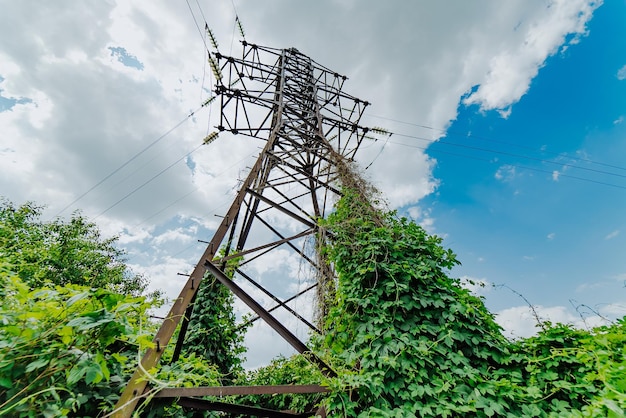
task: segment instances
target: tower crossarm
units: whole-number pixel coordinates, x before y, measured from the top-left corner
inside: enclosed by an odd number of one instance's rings
[[[349,150],[353,156],[356,152],[367,129],[360,126],[360,120],[368,103],[343,91],[343,84],[348,78],[317,63],[294,48],[282,50],[251,44],[244,41],[242,59],[216,54],[216,58],[225,77],[218,81],[214,92],[221,97],[221,115],[218,130],[245,135],[267,140],[271,131],[272,120],[277,104],[275,84],[282,77],[281,69],[285,71],[284,76],[285,87],[283,99],[284,103],[284,111],[291,119],[297,117],[300,122],[317,126],[321,123],[324,128],[318,133],[326,138],[333,137],[336,150],[343,154]],[[312,106],[316,107],[315,111],[308,114],[301,111]]]

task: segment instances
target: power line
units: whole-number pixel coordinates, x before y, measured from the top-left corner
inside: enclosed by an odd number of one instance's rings
[[[421,147],[416,145],[403,143],[399,142],[389,141],[391,143],[402,146],[419,149],[426,151],[456,156],[463,158],[472,159],[491,163],[492,161],[488,159],[478,157],[470,156],[466,154],[460,154],[442,150],[434,149],[427,147]],[[587,182],[626,190],[626,186],[623,186],[611,183],[604,182],[582,177],[559,173],[559,177],[569,178]],[[550,171],[532,167],[529,167],[517,164],[508,164],[509,166],[517,168],[550,174],[554,173]]]
[[[485,152],[519,158],[555,165],[562,167],[568,167],[617,177],[626,178],[626,175],[585,167],[578,166],[573,164],[556,162],[536,157],[513,153],[505,151],[500,151],[487,148],[457,143],[444,140],[436,140],[412,135],[393,133],[398,136],[415,139],[429,142],[433,144],[443,144],[457,147]]]
[[[444,140],[439,140],[412,135],[388,132],[397,136],[420,140],[428,142],[433,145],[440,144],[490,153],[502,155],[550,164],[565,168],[572,168],[626,179],[626,175],[587,167],[583,167],[569,163],[563,163],[536,157],[504,151],[458,143]],[[430,130],[442,132],[447,136],[451,134],[466,137],[470,137],[480,139],[486,141],[508,145],[529,150],[535,152],[539,152],[534,148],[528,147],[504,141],[495,140],[486,137],[458,132],[440,129],[429,126],[376,115],[368,114],[367,116],[378,118]],[[469,159],[491,162],[489,159],[475,157],[467,154],[461,154],[444,151],[432,146],[420,147],[393,141],[388,141],[394,144],[411,147],[430,152],[447,154]],[[619,170],[626,170],[626,168],[585,158],[570,156],[566,154],[546,151],[540,151],[564,158],[594,164]],[[559,177],[569,178],[622,189],[626,189],[626,187],[617,184],[595,180],[583,177],[575,176],[558,172]],[[552,172],[538,168],[529,167],[517,164],[509,164],[510,166],[522,169],[553,174]],[[379,153],[374,159],[374,161],[380,156],[387,143],[386,141]],[[368,166],[372,165],[373,161]]]
[[[203,10],[198,0],[196,0],[196,4],[198,8],[199,9],[204,22],[206,23],[207,21],[205,16],[203,12]]]
[[[626,167],[606,163],[586,158],[572,156],[562,153],[545,150],[538,150],[534,148],[506,141],[498,140],[479,135],[472,134],[468,132],[453,131],[437,128],[422,124],[414,123],[372,114],[365,114],[367,116],[390,121],[403,124],[443,133],[447,136],[453,135],[476,139],[516,147],[522,149],[549,154],[574,160],[581,161],[616,169],[626,171]]]
[[[364,170],[366,170],[370,168],[373,164],[380,156],[385,148],[389,140],[390,136],[387,136],[387,137],[383,145],[378,153],[373,159],[365,168]]]
[[[149,220],[160,214],[177,203],[183,200],[200,189],[199,185],[189,192],[178,198],[161,209],[138,223],[133,227],[137,227],[143,224]],[[213,177],[213,179],[217,178],[221,176],[230,170],[234,167],[253,155],[256,152],[253,152],[241,159]],[[208,212],[210,213],[225,205],[223,204],[213,209]]]
[[[176,199],[172,202],[158,211],[154,213],[148,217],[138,223],[133,226],[136,227],[140,226],[149,220],[157,216],[177,203],[183,200],[198,190],[198,187],[194,188],[194,189],[180,197]]]
[[[58,216],[106,181],[136,159],[172,132],[179,127],[191,117],[199,110],[207,104],[206,102],[201,106],[193,111],[177,124],[146,147],[140,151],[89,189],[61,210],[54,217]],[[95,220],[113,208],[150,183],[202,146],[201,144],[189,153],[185,155],[137,187],[93,218]],[[186,2],[196,27],[204,45],[206,51],[209,55],[210,52],[204,36],[191,6],[188,0]],[[208,27],[203,11],[198,1],[196,0],[197,5],[203,18],[206,27]],[[131,176],[128,174],[122,181]],[[212,109],[209,105],[209,111]]]
[[[201,144],[175,161],[155,175],[128,193],[120,199],[100,213],[91,220],[97,219],[102,215],[122,202],[166,172],[180,162],[191,155],[206,143],[201,143]],[[157,215],[175,203],[181,200],[196,191],[198,187],[196,188],[160,211],[150,216],[151,218]],[[239,160],[216,176],[214,177],[219,177],[233,167],[253,154],[254,152]],[[136,227],[140,225],[147,220],[147,219],[136,225]]]
[[[561,163],[534,157],[502,151],[451,142],[443,140],[438,141],[413,135],[394,133],[390,132],[390,134],[402,137],[426,141],[432,144],[436,143],[468,149],[525,159],[566,167],[575,168],[592,172],[626,178],[625,175],[573,165],[574,164]],[[390,141],[388,137],[377,155],[367,168],[381,155],[385,147],[388,143],[420,149],[431,152],[437,152],[461,157],[471,159],[491,162],[487,159],[474,157],[467,154],[459,154],[441,150],[431,147],[421,147],[394,141]],[[203,145],[199,146],[170,165],[114,203],[94,218],[96,219],[141,189],[188,156]],[[626,189],[626,187],[610,183],[572,175],[566,174],[559,172],[559,177],[569,178],[622,189]],[[516,164],[509,164],[510,166],[526,170],[554,174],[550,171]],[[191,192],[169,205],[165,208],[150,217],[151,218],[157,215],[175,203],[197,190],[197,188]]]
[[[172,128],[160,136],[155,140],[128,160],[110,173],[74,200],[59,211],[54,217],[58,217],[65,211],[83,198],[133,161],[149,149],[155,145],[172,132],[179,127],[190,118],[195,115],[196,112],[205,106],[203,105],[198,108],[189,114]],[[201,37],[207,53],[210,53],[205,39],[196,19],[190,4],[188,0],[185,0],[189,9],[197,29]],[[198,1],[196,0],[198,7],[206,25],[206,19]],[[104,213],[103,211],[98,217]]]
[[[201,37],[205,47],[206,51],[209,51],[208,45],[206,44],[206,40],[202,31],[198,23],[194,13],[189,2],[189,0],[185,0],[190,12],[196,27],[200,36]],[[204,22],[206,26],[207,24],[206,19]]]
[[[184,155],[177,160],[146,181],[139,186],[134,189],[116,202],[107,208],[99,214],[90,220],[95,220],[110,210],[147,185],[184,159],[193,153],[205,144],[201,144],[188,153]]]
[[[85,192],[79,196],[73,201],[67,205],[57,213],[54,217],[57,217],[70,207],[79,201],[87,195],[125,167],[159,142],[183,124],[199,110],[203,107],[202,106],[192,112],[174,126],[137,153],[90,188]]]

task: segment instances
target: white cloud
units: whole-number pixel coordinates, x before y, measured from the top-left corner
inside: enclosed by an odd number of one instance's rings
[[[120,233],[119,237],[118,242],[123,246],[133,243],[141,244],[152,237],[152,232],[153,228],[148,229],[146,228],[138,228],[136,229],[123,227],[122,233]]]
[[[617,119],[613,121],[613,124],[616,125],[623,123],[624,119],[624,117],[622,114],[621,116],[617,118]]]
[[[609,240],[614,238],[618,236],[620,232],[619,230],[615,230],[605,236],[605,240]]]
[[[556,237],[556,233],[552,232],[553,233],[549,233],[546,237],[548,240],[552,240]]]
[[[600,312],[604,315],[609,316],[613,318],[621,318],[626,316],[626,302],[621,303],[613,303],[604,305],[600,307]]]
[[[557,181],[559,180],[561,174],[558,170],[554,170],[552,173],[552,180],[556,182]]]
[[[249,264],[249,267],[253,269],[257,275],[263,275],[267,273],[274,273],[281,272],[290,277],[297,275],[298,268],[301,258],[296,256],[293,252],[280,248],[269,253],[265,256],[254,261]]]
[[[120,1],[79,3],[70,8],[48,1],[34,8],[28,2],[6,2],[0,15],[0,39],[12,39],[0,45],[0,73],[3,96],[32,99],[0,114],[0,128],[3,143],[0,152],[0,191],[18,204],[30,200],[49,205],[48,215],[52,216],[110,175],[62,214],[78,208],[97,221],[107,235],[120,234],[120,242],[132,250],[134,268],[149,277],[152,286],[175,298],[185,280],[175,274],[189,271],[202,249],[193,247],[183,257],[179,243],[191,241],[196,232],[180,225],[189,220],[207,240],[230,204],[239,180],[246,175],[262,143],[242,137],[223,134],[211,145],[194,150],[218,122],[219,108],[203,109],[188,117],[206,98],[213,82],[201,40],[185,2]],[[396,4],[371,0],[356,2],[274,0],[271,7],[261,2],[250,2],[238,9],[250,41],[278,48],[294,46],[320,63],[349,77],[344,90],[373,104],[362,120],[368,126],[382,125],[394,132],[407,132],[436,140],[456,117],[459,101],[480,106],[482,110],[496,109],[507,118],[549,55],[585,32],[585,26],[598,2],[579,0],[558,0],[547,4],[525,0],[457,2],[453,9],[441,2],[404,2]],[[415,204],[438,187],[432,173],[436,161],[428,157],[415,141],[402,144],[375,142],[356,157],[365,166],[375,160],[367,173],[393,207]],[[211,0],[203,6],[225,54],[239,54],[237,40],[232,38],[233,4]],[[301,265],[277,252],[276,265],[258,263],[259,272],[270,273],[274,267],[295,278]],[[122,63],[110,48],[121,48],[143,65],[141,69]],[[415,122],[434,129],[427,130],[379,119],[374,114]],[[515,167],[501,166],[495,176],[504,182],[515,178]],[[315,24],[316,37],[302,30],[303,18]],[[423,212],[420,221],[432,229],[433,218]],[[284,218],[276,221],[289,226]]]
[[[625,80],[626,78],[626,64],[617,71],[617,78],[620,80]]]
[[[0,75],[4,76],[3,89],[15,96],[33,98],[33,104],[10,118],[3,111],[1,124],[16,151],[2,160],[2,167],[21,174],[2,187],[12,199],[46,201],[54,213],[102,179],[148,143],[170,129],[206,97],[201,88],[211,86],[211,74],[205,67],[204,47],[185,5],[150,1],[150,7],[124,2],[96,6],[83,6],[57,13],[54,4],[33,10],[17,2],[5,10],[5,18],[29,15],[30,27],[15,25],[20,19],[4,19],[2,28],[21,41],[0,51]],[[475,85],[480,88],[466,100],[509,113],[548,54],[565,41],[565,35],[581,35],[597,2],[555,1],[550,8],[520,0],[503,4],[484,2],[481,6],[459,3],[454,17],[445,5],[402,4],[393,7],[374,1],[344,4],[338,10],[334,2],[309,5],[277,0],[271,12],[266,6],[252,3],[239,11],[253,40],[279,47],[294,45],[321,63],[351,76],[345,90],[372,102],[372,114],[392,115],[401,120],[416,120],[434,128],[434,141],[455,117],[459,98]],[[235,185],[234,174],[249,162],[241,162],[258,144],[246,148],[243,138],[223,138],[193,154],[197,169],[193,174],[181,162],[148,186],[131,192],[191,149],[214,123],[205,112],[197,114],[130,167],[112,178],[118,187],[101,186],[77,203],[89,214],[96,214],[130,192],[132,196],[111,209],[115,216],[141,221],[188,193],[184,201],[161,212],[152,222],[164,221],[183,207],[189,216],[205,214],[206,203]],[[431,173],[434,163],[421,150],[389,143],[371,168],[373,180],[394,207],[413,204],[438,186]],[[209,21],[223,46],[231,39],[233,11],[229,4],[211,3],[212,16],[220,16]],[[331,41],[298,35],[299,16],[322,15],[319,31]],[[120,61],[110,48],[122,48],[144,66],[141,71]],[[357,158],[365,164],[371,162],[382,147],[377,145],[364,150]],[[347,36],[362,25],[370,29],[361,37]],[[384,51],[385,60],[380,60],[375,51]],[[380,21],[394,21],[393,25],[378,25]],[[332,5],[335,14],[324,12]],[[60,15],[54,23],[47,17]]]
[[[170,298],[178,297],[187,279],[185,276],[178,275],[178,273],[187,274],[191,271],[192,265],[185,259],[166,256],[160,259],[153,260],[152,264],[145,263],[139,264],[129,264],[133,271],[143,275],[149,279],[148,290],[159,290],[164,292],[164,294]],[[160,315],[166,313],[171,307],[167,304],[159,310]]]
[[[460,278],[461,286],[471,291],[474,295],[480,296],[484,295],[490,291],[493,287],[493,284],[484,278],[476,278],[465,275]]]
[[[516,306],[518,307],[507,308],[496,313],[496,321],[503,327],[505,335],[510,338],[525,338],[536,334],[538,330],[537,328],[538,324],[535,314],[531,308],[527,306]],[[563,307],[544,308],[536,305],[534,309],[541,321],[549,320],[555,322],[568,323],[576,319]]]
[[[188,243],[194,240],[194,235],[189,233],[189,231],[185,231],[181,228],[176,228],[165,232],[154,237],[153,242],[156,246],[161,245],[167,242],[176,241],[183,243]]]
[[[375,187],[384,192],[384,198],[394,208],[414,204],[422,198],[433,192],[438,184],[437,180],[433,178],[431,172],[435,162],[425,154],[395,143],[388,143],[380,158],[377,158],[370,171],[364,173],[370,177]],[[365,167],[375,156],[370,155],[375,149],[370,148],[358,156],[357,160]],[[398,170],[399,166],[404,168]]]
[[[545,10],[541,13],[531,16],[516,29],[525,38],[512,49],[507,48],[492,56],[489,62],[489,69],[480,83],[480,87],[464,100],[464,104],[477,104],[484,110],[497,109],[502,110],[519,100],[528,90],[530,83],[544,63],[546,58],[554,54],[564,45],[576,43],[580,37],[586,33],[586,25],[596,8],[600,6],[601,2],[582,0],[573,1],[569,0],[557,0],[545,5]],[[575,35],[571,40],[566,41],[567,35]]]
[[[503,182],[509,182],[516,178],[517,174],[516,167],[509,165],[504,165],[500,167],[499,167],[494,176],[494,178]]]
[[[435,219],[431,215],[432,209],[424,209],[419,206],[410,206],[407,210],[411,218],[417,222],[421,226],[429,233],[432,234],[435,232],[434,227]]]
[[[512,106],[508,106],[506,109],[502,110],[498,110],[498,112],[503,119],[508,119],[508,118],[512,113]]]
[[[606,320],[592,313],[588,315],[585,313],[574,313],[566,307],[560,306],[544,307],[546,306],[536,305],[532,309],[528,306],[519,306],[505,309],[496,313],[496,321],[503,327],[505,336],[512,338],[526,338],[534,335],[539,331],[537,318],[543,322],[570,324],[580,328],[587,329],[602,325],[606,325]]]

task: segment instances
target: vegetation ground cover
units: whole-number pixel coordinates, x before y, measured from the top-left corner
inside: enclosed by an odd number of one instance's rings
[[[511,341],[506,338],[481,299],[463,287],[458,279],[449,277],[449,269],[458,263],[453,252],[442,247],[440,238],[428,234],[417,223],[377,206],[377,195],[347,167],[343,167],[343,194],[333,213],[319,224],[326,237],[332,237],[323,250],[323,257],[337,273],[337,278],[321,296],[323,336],[311,336],[311,348],[338,372],[336,378],[326,378],[302,355],[276,359],[267,366],[250,372],[243,369],[241,337],[232,310],[232,296],[208,279],[198,297],[198,308],[186,349],[178,361],[169,365],[170,351],[166,352],[159,367],[149,371],[153,392],[163,387],[224,384],[325,384],[331,391],[326,394],[239,397],[233,401],[280,410],[315,411],[321,405],[329,416],[353,417],[478,416],[540,417],[555,416],[621,417],[626,409],[626,319],[587,331],[567,325],[544,323],[535,337]],[[145,279],[130,272],[114,239],[102,239],[96,227],[77,214],[68,221],[41,222],[39,208],[31,203],[17,207],[3,200],[0,217],[0,416],[107,416],[137,364],[140,352],[150,345],[155,325],[149,318],[149,310],[158,300],[158,295],[145,293]],[[138,416],[198,416],[196,412],[152,399],[141,406]],[[202,416],[225,416],[206,411]]]

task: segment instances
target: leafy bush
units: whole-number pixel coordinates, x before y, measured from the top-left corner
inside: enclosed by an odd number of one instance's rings
[[[149,335],[141,333],[141,325],[146,319],[147,302],[141,297],[128,297],[103,289],[94,289],[76,285],[32,290],[4,265],[0,277],[4,289],[0,309],[0,415],[31,417],[76,416],[96,416],[102,411],[110,410],[119,397],[118,391],[125,385],[129,370],[136,362],[138,346],[142,341],[149,341]]]
[[[306,359],[306,355],[295,355],[289,358],[279,357],[271,361],[269,365],[248,372],[241,377],[237,384],[246,385],[297,385],[320,384],[323,379],[323,375],[317,367]],[[311,394],[282,394],[271,396],[246,396],[235,400],[241,403],[276,410],[288,410],[299,413],[303,413],[314,409],[324,399],[324,394],[319,393]]]

